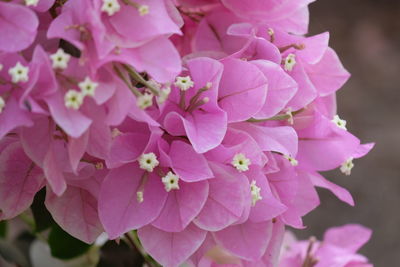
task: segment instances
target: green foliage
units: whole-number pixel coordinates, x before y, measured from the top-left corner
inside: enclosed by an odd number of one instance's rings
[[[50,247],[52,256],[62,259],[71,259],[75,257],[79,256],[87,252],[90,247],[91,246],[73,237],[60,228],[57,224],[54,224],[51,229],[49,236],[48,242]]]
[[[38,192],[35,196],[34,200],[31,206],[31,208],[33,215],[35,223],[35,227],[34,231],[37,232],[41,232],[51,227],[55,223],[51,215],[46,208],[44,204],[46,193],[46,189],[44,188]]]
[[[5,238],[7,233],[7,222],[5,221],[0,221],[0,238]]]
[[[118,244],[114,241],[109,241],[101,248],[100,253],[100,260],[97,267],[115,267],[136,266],[142,266],[144,262],[144,259],[140,253],[134,248],[129,247],[125,241],[121,239]]]

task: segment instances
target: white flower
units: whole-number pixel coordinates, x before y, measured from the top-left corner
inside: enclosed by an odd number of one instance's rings
[[[81,90],[83,95],[86,96],[92,96],[92,98],[95,94],[95,91],[98,86],[98,83],[94,82],[88,77],[86,77],[83,81],[78,84],[78,86]]]
[[[1,114],[3,110],[5,106],[5,104],[6,104],[4,99],[2,99],[4,98],[0,96],[0,112]]]
[[[66,107],[70,109],[73,109],[78,110],[83,103],[83,101],[84,97],[82,93],[72,89],[71,89],[65,94],[64,98],[64,102]]]
[[[346,125],[346,121],[341,119],[340,118],[338,115],[335,115],[332,120],[332,122],[336,124],[339,128],[346,130],[347,130]]]
[[[246,156],[242,153],[237,153],[233,158],[232,162],[231,162],[234,167],[240,172],[249,170],[249,166],[251,163],[250,159],[246,158]]]
[[[159,95],[157,99],[157,102],[160,104],[164,103],[168,98],[171,92],[171,88],[170,86],[166,86],[164,87],[160,90]]]
[[[39,0],[25,0],[25,5],[28,6],[37,6],[39,2]]]
[[[292,166],[296,166],[298,165],[298,161],[294,158],[288,155],[283,155],[284,158],[288,160],[291,164]]]
[[[27,67],[23,66],[20,62],[17,62],[16,65],[8,70],[9,75],[12,77],[12,82],[14,83],[23,82],[27,82],[29,79],[28,72],[29,74],[29,67]]]
[[[138,203],[142,203],[144,200],[144,195],[143,191],[139,191],[135,194],[137,194],[137,199]]]
[[[157,157],[154,153],[150,152],[152,153],[142,154],[139,159],[139,164],[140,168],[145,170],[149,172],[152,172],[156,166],[157,167],[159,164],[159,160],[158,162]]]
[[[295,54],[292,54],[292,53],[288,55],[285,59],[284,65],[284,69],[287,71],[292,71],[295,65],[296,65],[296,61],[295,57],[296,58]]]
[[[250,185],[250,189],[252,198],[252,206],[255,206],[256,202],[263,199],[262,198],[260,191],[261,191],[261,188],[256,185],[256,181],[254,180],[253,180]]]
[[[150,10],[150,7],[147,5],[140,5],[138,8],[139,15],[142,16],[143,16],[148,14]]]
[[[0,71],[2,71],[3,67],[2,63],[1,65],[0,63]]]
[[[117,128],[113,128],[111,132],[111,135],[113,139],[121,135],[123,133]]]
[[[52,61],[52,67],[55,69],[66,69],[68,66],[69,61],[71,57],[69,54],[65,53],[63,49],[61,48],[59,48],[55,54],[50,55],[50,57]]]
[[[180,189],[179,186],[179,177],[170,171],[169,171],[166,176],[162,177],[162,181],[165,187],[165,190],[168,192],[175,189],[175,190]]]
[[[351,156],[350,158],[343,163],[342,164],[340,168],[340,170],[343,174],[348,175],[352,174],[351,173],[351,171],[354,166],[353,161],[352,163],[353,159]]]
[[[103,4],[101,8],[101,11],[106,13],[110,16],[114,15],[115,13],[119,11],[121,7],[118,1],[119,0],[103,0]]]
[[[145,93],[137,98],[137,106],[142,109],[145,109],[151,106],[152,106],[153,102],[153,94]]]
[[[177,79],[176,80],[174,84],[178,87],[183,91],[187,91],[190,88],[194,86],[194,82],[192,81],[190,76],[184,76],[186,77],[179,76],[175,78]]]

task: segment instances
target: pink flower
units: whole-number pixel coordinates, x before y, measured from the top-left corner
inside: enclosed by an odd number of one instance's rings
[[[356,253],[371,237],[371,230],[359,225],[348,224],[344,226],[332,228],[325,233],[323,241],[321,242],[311,239],[308,241],[302,241],[290,240],[286,241],[286,249],[283,249],[279,266],[286,267],[290,267],[303,266],[306,261],[313,266],[320,267],[328,267],[333,266],[344,267],[363,266],[368,267],[373,265],[368,263],[368,259],[361,255]]]

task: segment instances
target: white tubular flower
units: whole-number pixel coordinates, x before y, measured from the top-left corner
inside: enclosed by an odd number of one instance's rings
[[[176,76],[175,86],[177,86],[182,91],[186,91],[190,88],[194,86],[194,82],[192,81],[190,76],[184,76],[186,77],[179,76],[177,78]]]
[[[109,17],[113,15],[120,10],[121,7],[118,1],[119,0],[103,0],[103,4],[101,8],[101,11],[107,13]]]
[[[71,57],[69,54],[65,53],[63,49],[61,48],[59,48],[56,53],[55,53],[49,56],[52,61],[52,65],[53,69],[66,69],[68,66],[69,61]]]
[[[71,89],[65,94],[64,98],[64,102],[66,107],[70,109],[78,110],[83,103],[84,97],[82,93],[72,89]]]
[[[261,188],[256,185],[256,181],[254,180],[253,180],[250,185],[250,189],[252,198],[252,206],[255,206],[256,202],[260,200],[262,200],[261,192]]]
[[[284,65],[284,69],[287,71],[292,71],[294,67],[296,64],[296,55],[291,53],[292,54],[287,54],[289,55],[285,58]]]
[[[168,98],[171,92],[171,88],[170,86],[166,86],[164,87],[160,90],[159,95],[157,99],[157,102],[160,104],[164,103]]]
[[[28,6],[32,6],[36,7],[38,5],[39,1],[40,0],[25,0],[25,5]]]
[[[142,109],[145,109],[151,106],[152,106],[153,102],[153,94],[145,93],[137,98],[137,106]]]
[[[86,77],[83,81],[78,84],[78,86],[81,90],[82,94],[85,96],[92,96],[92,98],[95,94],[96,88],[97,88],[99,84],[95,82],[94,82],[88,77]]]
[[[152,153],[142,154],[139,159],[139,164],[140,168],[145,170],[149,172],[152,172],[156,166],[157,167],[159,164],[159,160],[158,162],[157,157],[154,153],[150,152]]]
[[[2,71],[3,67],[2,63],[1,65],[0,63],[0,71]]]
[[[169,171],[166,176],[162,177],[162,181],[165,187],[165,189],[168,193],[169,192],[172,190],[176,190],[180,189],[179,184],[179,177],[175,174],[170,171]]]
[[[284,158],[288,160],[291,164],[292,166],[296,166],[298,165],[298,161],[294,158],[288,155],[283,155]]]
[[[137,199],[138,203],[142,203],[144,200],[144,195],[143,191],[139,191],[135,194],[137,194]]]
[[[346,125],[347,122],[345,120],[339,119],[341,118],[337,115],[335,115],[331,121],[336,124],[339,128],[346,130],[347,130]]]
[[[150,7],[147,5],[140,5],[138,8],[139,15],[142,16],[143,16],[148,14],[150,10]]]
[[[351,157],[343,163],[342,164],[340,168],[340,170],[343,174],[347,175],[347,176],[351,174],[351,171],[354,166],[353,162],[351,161],[353,161],[353,157]]]
[[[234,156],[232,161],[231,164],[240,172],[246,171],[249,170],[249,167],[251,163],[250,159],[246,158],[246,157],[243,153],[239,153]]]
[[[1,114],[6,104],[4,99],[2,99],[4,98],[0,96],[0,112]]]
[[[27,67],[23,66],[20,62],[17,62],[15,66],[9,69],[8,72],[12,79],[13,84],[14,83],[23,82],[27,82],[29,79],[28,72],[29,74],[29,67]]]

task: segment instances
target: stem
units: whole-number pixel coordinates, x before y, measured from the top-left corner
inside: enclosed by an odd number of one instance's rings
[[[291,117],[300,113],[305,110],[303,109],[305,108],[298,110],[294,112],[292,112],[292,116],[291,116],[288,114],[279,114],[275,116],[268,118],[263,119],[259,119],[251,118],[246,121],[249,122],[261,122],[270,121],[283,120],[287,120],[291,118]]]
[[[136,235],[133,238],[130,234],[130,232],[128,232],[124,234],[124,235],[130,245],[138,251],[143,257],[147,265],[151,267],[157,267],[152,261],[142,247]]]
[[[114,70],[122,81],[124,82],[136,97],[140,97],[141,95],[141,93],[134,87],[132,85],[128,79],[126,78],[118,67],[114,65],[113,68]]]
[[[185,105],[186,105],[185,101],[186,91],[181,90],[180,93],[180,98],[179,105],[181,109],[185,110]]]
[[[159,96],[159,91],[145,80],[142,76],[131,67],[129,65],[123,64],[123,66],[128,72],[133,79],[138,82],[142,84],[151,91],[154,95]]]

